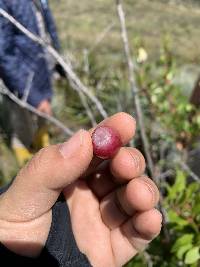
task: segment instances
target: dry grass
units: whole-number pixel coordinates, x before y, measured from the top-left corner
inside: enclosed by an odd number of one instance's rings
[[[124,0],[127,17],[127,24],[132,47],[134,44],[134,40],[139,40],[145,46],[151,57],[156,57],[163,41],[166,36],[170,39],[170,44],[175,55],[181,62],[198,63],[200,59],[200,29],[199,25],[200,21],[200,5],[189,4],[190,1],[182,2],[182,4],[171,1],[147,0]],[[89,49],[97,39],[99,35],[111,22],[115,21],[115,27],[107,36],[98,48],[96,52],[102,56],[106,61],[106,56],[120,56],[121,52],[121,43],[119,35],[119,26],[115,8],[114,1],[98,0],[94,1],[86,0],[79,1],[67,0],[62,0],[58,1],[50,0],[54,10],[63,46],[66,49],[72,53],[78,58],[81,54],[84,48]]]

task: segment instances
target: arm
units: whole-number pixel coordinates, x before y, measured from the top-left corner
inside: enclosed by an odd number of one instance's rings
[[[14,28],[14,26],[1,16],[0,17],[0,76],[10,91],[15,92],[19,92],[17,93],[22,94],[23,90],[23,83],[19,76],[18,71],[19,66],[20,62],[19,61],[18,52],[15,46],[13,41],[13,37],[15,33]],[[8,8],[6,4],[2,1],[0,1],[0,8],[4,9],[6,12],[10,13]]]

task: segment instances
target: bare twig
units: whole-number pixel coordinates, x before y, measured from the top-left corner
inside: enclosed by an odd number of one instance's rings
[[[82,93],[82,91],[77,89],[77,87],[73,84],[73,80],[69,77],[68,76],[69,82],[72,88],[74,88],[75,92],[76,90],[78,94],[81,102],[83,106],[85,109],[87,115],[90,120],[92,126],[94,127],[98,124],[97,123],[93,114],[88,104],[86,96]],[[88,52],[88,50],[86,49],[84,49],[83,54],[84,52],[84,70],[88,75],[89,71]],[[71,61],[68,56],[67,54],[65,57],[65,60],[72,70],[73,70],[72,62]]]
[[[97,125],[97,123],[93,114],[89,106],[86,98],[84,94],[74,86],[73,81],[70,77],[68,77],[69,81],[70,84],[72,88],[74,88],[75,92],[76,90],[78,94],[81,102],[83,106],[85,109],[87,115],[90,120],[91,124],[93,127]],[[86,56],[86,61],[84,65],[84,71],[89,72],[89,67],[88,60],[87,55],[88,57],[88,50],[86,49],[83,51],[84,55],[84,61]],[[65,60],[66,62],[70,67],[73,71],[73,66],[71,61],[68,55],[65,55]],[[87,66],[87,67],[85,66],[86,64]]]
[[[84,65],[83,63],[83,69],[86,74],[89,74],[89,62],[88,53],[89,53],[88,49],[85,48],[83,51],[83,61]]]
[[[113,28],[115,24],[115,22],[111,22],[99,35],[96,40],[93,46],[89,49],[89,53],[93,52],[96,48],[105,38],[108,34]]]
[[[69,136],[73,135],[73,131],[65,126],[65,125],[55,118],[56,117],[51,116],[39,111],[35,108],[26,102],[22,100],[17,97],[6,88],[4,87],[2,88],[0,88],[0,93],[5,95],[11,99],[14,102],[23,108],[24,108],[37,115],[38,116],[43,118],[47,120],[59,128],[66,134]]]
[[[144,117],[143,112],[141,106],[140,99],[138,93],[139,90],[136,84],[135,78],[134,75],[134,70],[133,59],[132,61],[130,50],[128,37],[126,25],[125,15],[122,4],[122,0],[116,0],[117,8],[118,15],[121,27],[121,34],[124,46],[124,49],[126,57],[128,67],[129,75],[129,79],[131,90],[133,95],[136,113],[136,115],[138,119],[139,128],[143,145],[146,158],[149,170],[151,177],[155,182],[157,184],[160,182],[157,180],[157,176],[155,176],[155,170],[153,161],[151,155],[150,149],[150,145],[147,137],[146,130],[144,123]],[[161,194],[160,199],[160,200],[158,204],[158,207],[161,212],[163,216],[163,229],[166,240],[169,242],[170,238],[166,224],[167,221],[166,212],[162,204],[163,202],[163,198]]]
[[[86,112],[88,117],[90,120],[92,126],[94,127],[98,124],[97,123],[89,106],[87,102],[87,100],[84,94],[79,90],[77,90],[77,92],[80,98],[82,104],[85,109]],[[70,85],[73,86],[72,84],[74,83],[70,80],[68,81],[70,81]]]
[[[135,81],[134,72],[134,67],[130,52],[128,36],[126,27],[125,14],[122,5],[121,0],[116,0],[119,19],[121,27],[121,33],[124,46],[125,53],[128,66],[129,76],[129,80],[134,99],[136,113],[138,120],[139,128],[141,135],[142,140],[145,154],[147,161],[148,166],[152,179],[156,180],[154,173],[154,166],[150,151],[150,147],[146,132],[145,126],[144,123],[144,118],[138,93],[138,88]]]
[[[149,252],[148,254],[145,250],[143,253],[143,254],[147,264],[147,267],[153,267],[153,262],[150,255],[149,256]]]
[[[87,102],[87,100],[84,94],[80,91],[78,91],[78,93],[79,95],[84,108],[85,108],[85,110],[87,114],[87,115],[89,118],[93,127],[94,127],[98,124],[97,123],[89,106]]]
[[[174,171],[170,169],[171,170],[168,170],[162,173],[155,178],[159,181],[162,180],[164,180],[168,177],[172,176],[176,173]]]
[[[107,72],[103,72],[103,73],[99,79],[96,86],[96,90],[98,91],[103,90],[103,83],[106,79],[108,75],[108,73]]]
[[[27,102],[28,97],[30,92],[32,83],[34,77],[34,73],[32,70],[29,74],[28,79],[27,77],[27,82],[24,92],[22,99],[22,101]]]
[[[180,158],[176,158],[175,160],[182,168],[193,180],[199,183],[200,183],[200,177],[196,175],[186,163]]]
[[[63,68],[67,75],[69,79],[71,79],[73,82],[74,89],[82,91],[96,106],[97,109],[104,119],[107,117],[107,113],[103,107],[101,103],[97,98],[80,80],[76,74],[72,69],[64,60],[55,49],[42,39],[31,32],[27,29],[14,18],[4,10],[0,7],[0,15],[1,15],[7,19],[14,25],[30,39],[44,47],[56,60]]]

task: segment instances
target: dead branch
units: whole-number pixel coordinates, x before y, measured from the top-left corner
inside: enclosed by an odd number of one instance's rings
[[[96,40],[94,44],[89,50],[88,52],[90,53],[94,51],[105,38],[108,34],[113,28],[115,26],[115,22],[111,22],[99,35]]]
[[[143,254],[146,261],[147,267],[153,267],[153,262],[150,254],[145,251],[144,250]]]
[[[97,123],[89,106],[87,102],[87,100],[84,94],[80,91],[78,91],[78,93],[79,95],[84,108],[85,108],[87,115],[90,120],[93,127],[94,127],[98,124]]]
[[[185,172],[195,181],[199,183],[200,183],[200,177],[195,174],[190,168],[182,159],[177,157],[175,160],[176,161],[178,165],[180,165]]]
[[[17,97],[6,88],[4,86],[0,88],[0,93],[7,96],[10,99],[14,102],[21,107],[26,109],[40,117],[41,117],[47,120],[59,128],[66,134],[69,136],[72,136],[74,132],[70,129],[68,128],[62,123],[54,117],[46,114],[42,112],[39,111],[31,105],[27,103],[28,102],[22,100]]]
[[[149,170],[151,177],[155,182],[157,184],[159,184],[159,180],[157,180],[157,176],[155,176],[155,170],[153,161],[151,156],[150,147],[149,141],[147,137],[146,130],[144,122],[144,117],[138,93],[139,90],[136,84],[135,78],[134,75],[134,70],[133,59],[132,61],[130,50],[128,37],[126,25],[125,15],[122,4],[122,0],[116,0],[118,16],[119,18],[121,29],[121,34],[124,47],[125,54],[127,62],[129,75],[129,80],[131,89],[133,96],[135,106],[136,114],[138,120],[139,128],[146,158]],[[167,241],[169,242],[170,238],[168,230],[166,226],[167,219],[166,212],[162,204],[163,202],[163,197],[161,194],[160,199],[160,200],[158,204],[158,207],[163,216],[163,229],[166,240]]]
[[[33,71],[31,71],[28,76],[25,89],[24,88],[24,93],[22,99],[22,101],[27,102],[28,97],[31,89],[31,85],[35,74]]]
[[[77,91],[77,92],[80,98],[82,104],[85,109],[86,112],[88,117],[90,120],[92,126],[94,127],[98,124],[97,123],[89,106],[87,102],[87,100],[85,96],[82,92],[82,91],[74,89]],[[69,81],[71,86],[73,86],[73,83],[70,79]]]
[[[174,175],[176,173],[171,169],[170,169],[166,171],[162,173],[161,173],[157,176],[157,180],[160,180],[158,181],[163,180],[164,180],[169,177]]]
[[[124,46],[124,49],[128,66],[129,76],[129,80],[131,88],[133,95],[136,112],[136,115],[138,119],[139,128],[141,136],[145,154],[147,161],[148,166],[152,179],[156,180],[156,178],[154,172],[154,166],[153,161],[151,155],[149,142],[147,136],[145,127],[144,122],[144,118],[141,106],[140,100],[138,95],[138,91],[139,91],[135,81],[133,59],[132,61],[130,50],[128,36],[126,26],[125,14],[123,9],[122,2],[121,0],[116,0],[119,19],[121,28],[121,34]]]

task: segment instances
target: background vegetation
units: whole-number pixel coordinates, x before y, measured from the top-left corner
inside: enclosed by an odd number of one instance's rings
[[[148,266],[164,267],[187,266],[196,267],[200,266],[200,180],[189,173],[187,168],[188,158],[194,162],[197,161],[193,152],[198,151],[199,143],[200,117],[199,110],[190,104],[189,99],[196,80],[200,72],[199,62],[200,58],[200,5],[199,1],[135,0],[125,0],[124,5],[131,50],[136,70],[136,80],[140,89],[139,95],[145,117],[145,124],[151,146],[151,153],[155,166],[157,179],[163,198],[163,209],[166,216],[167,222],[161,234],[145,252],[129,263],[127,267]],[[50,2],[54,11],[62,44],[63,55],[70,60],[74,69],[82,80],[101,101],[108,114],[112,114],[118,111],[125,111],[135,115],[134,102],[128,79],[128,72],[121,39],[119,22],[114,1],[98,0],[94,1],[84,0],[80,1],[64,0],[55,1],[51,0]],[[76,92],[72,90],[68,81],[60,80],[55,82],[55,97],[53,101],[55,116],[73,130],[82,127],[89,128],[91,124]],[[18,168],[15,160],[5,141],[6,139],[2,131],[0,139],[0,168],[1,184],[5,183],[17,172]],[[62,141],[66,138],[60,130],[51,127],[52,142]],[[143,150],[141,139],[138,132],[133,145]],[[93,104],[87,101],[97,121],[101,118]]]

